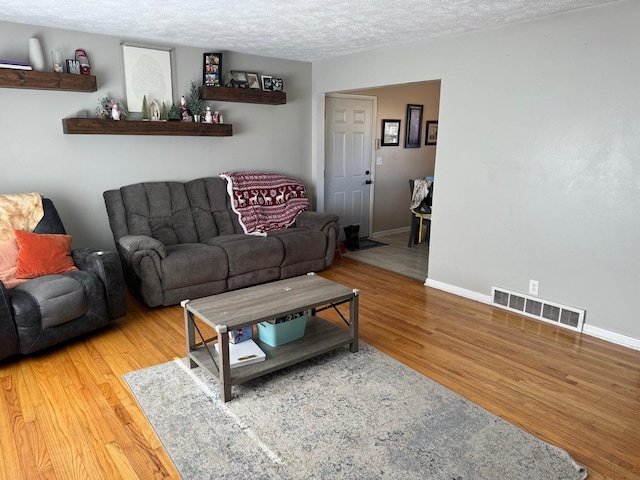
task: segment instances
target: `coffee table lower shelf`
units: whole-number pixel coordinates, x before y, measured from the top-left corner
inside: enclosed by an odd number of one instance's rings
[[[354,340],[348,329],[340,327],[315,315],[308,318],[304,336],[297,340],[278,347],[272,347],[256,339],[255,341],[267,356],[264,361],[231,369],[231,385],[237,385],[322,354],[343,346],[352,344]],[[211,353],[207,350],[207,346],[199,346],[190,351],[189,358],[213,375],[216,379],[220,380],[220,375],[218,367],[212,360],[211,355],[217,361],[217,356],[213,342],[208,345]]]

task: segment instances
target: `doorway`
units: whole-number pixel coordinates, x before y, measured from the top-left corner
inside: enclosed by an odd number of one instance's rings
[[[373,170],[372,160],[374,148],[373,144],[376,106],[376,98],[372,97],[334,94],[325,97],[325,212],[334,213],[340,217],[340,235],[343,235],[345,226],[358,225],[360,237],[368,237],[371,232]]]
[[[384,262],[375,261],[381,265],[394,261],[403,271],[408,264],[421,269],[423,281],[428,275],[428,258],[430,251],[428,242],[407,249],[411,215],[409,209],[410,192],[409,187],[409,179],[418,179],[435,175],[436,142],[426,138],[427,126],[438,121],[439,116],[441,80],[431,80],[409,84],[391,85],[326,94],[325,103],[324,167],[323,169],[325,185],[323,189],[325,206],[329,205],[331,193],[326,187],[326,183],[330,181],[327,174],[328,153],[331,147],[328,139],[330,128],[327,124],[331,112],[327,103],[329,97],[339,96],[376,99],[375,104],[373,132],[373,143],[382,131],[383,120],[400,121],[400,144],[393,146],[378,144],[371,159],[373,185],[370,194],[370,226],[367,232],[360,235],[392,245],[396,248],[406,250],[387,255]],[[419,148],[404,148],[404,137],[406,133],[407,104],[424,104],[421,141]],[[383,251],[363,251],[356,254],[365,258],[369,256],[381,255]],[[340,210],[333,210],[336,214],[341,215]],[[383,247],[386,252],[391,247]]]

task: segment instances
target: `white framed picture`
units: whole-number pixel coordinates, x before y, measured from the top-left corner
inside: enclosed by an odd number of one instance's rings
[[[261,76],[262,90],[267,91],[271,91],[272,89],[272,76],[263,75]]]
[[[125,44],[122,44],[124,81],[126,99],[129,112],[140,112],[142,108],[142,101],[145,95],[148,101],[154,100],[159,104],[164,103],[169,106],[173,104],[171,57],[171,49],[166,49]]]

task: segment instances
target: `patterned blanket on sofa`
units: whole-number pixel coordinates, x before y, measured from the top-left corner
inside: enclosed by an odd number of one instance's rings
[[[224,172],[219,175],[227,180],[227,187],[234,211],[238,214],[240,223],[246,234],[265,235],[270,231],[291,226],[295,221],[298,215],[309,206],[305,185],[294,179],[278,174],[258,172]]]

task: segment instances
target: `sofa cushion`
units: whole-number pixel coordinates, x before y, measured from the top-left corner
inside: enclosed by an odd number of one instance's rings
[[[39,234],[17,230],[14,231],[19,249],[16,273],[16,278],[33,278],[45,275],[60,274],[77,269],[71,255],[72,238],[68,235],[58,234]]]
[[[4,284],[6,288],[13,288],[29,279],[20,279],[16,278],[16,272],[19,248],[16,239],[13,238],[4,242],[0,243],[0,279]]]
[[[239,223],[237,214],[233,211],[227,190],[226,181],[219,177],[211,177],[197,179],[185,183],[185,189],[192,207],[193,215],[200,241],[216,236],[234,234],[243,232],[242,228]]]
[[[227,254],[222,248],[214,246],[194,243],[167,246],[167,256],[161,261],[161,279],[163,289],[173,289],[212,282],[226,279],[229,272],[227,258]]]
[[[189,201],[183,184],[178,182],[150,182],[121,187],[122,198],[126,211],[126,218],[129,235],[146,235],[157,239],[166,245],[172,245],[180,243],[198,243],[198,236],[194,222]]]
[[[279,267],[283,260],[284,256],[284,251],[282,243],[275,238],[248,235],[244,234],[233,234],[214,237],[205,241],[206,244],[218,246],[224,250],[228,258],[229,276],[233,276],[274,267]]]
[[[56,326],[78,318],[85,314],[88,309],[84,288],[79,282],[70,277],[62,275],[46,275],[28,281],[16,287],[16,290],[27,293],[34,299],[40,310],[43,329]]]

